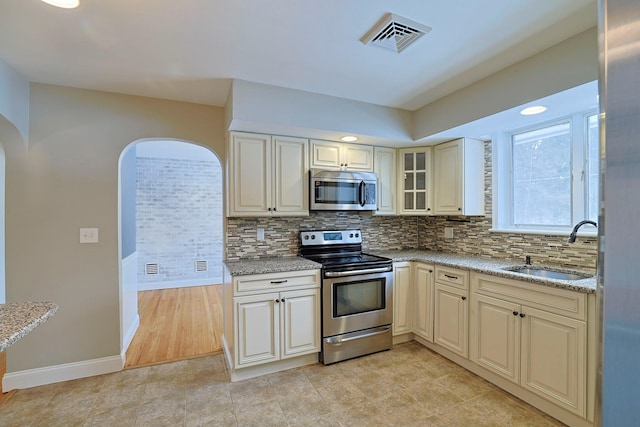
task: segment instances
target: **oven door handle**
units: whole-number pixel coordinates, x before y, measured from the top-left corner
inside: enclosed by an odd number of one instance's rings
[[[359,270],[350,271],[334,272],[325,272],[325,277],[338,277],[358,275],[369,274],[377,273],[388,272],[392,271],[393,267],[389,265],[389,267],[378,268]]]
[[[383,334],[388,333],[391,328],[390,326],[384,326],[386,327],[381,327],[366,333],[360,333],[348,334],[348,336],[342,337],[333,337],[325,338],[325,342],[332,344],[337,344],[369,337]]]

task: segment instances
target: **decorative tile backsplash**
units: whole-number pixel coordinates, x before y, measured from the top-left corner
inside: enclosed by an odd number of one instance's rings
[[[490,232],[492,224],[492,183],[491,142],[486,142],[485,147],[485,209],[488,214],[484,217],[431,217],[399,216],[373,216],[369,213],[325,212],[311,212],[309,217],[227,218],[227,260],[281,256],[295,256],[299,247],[299,230],[360,228],[363,234],[363,249],[367,251],[405,249],[422,249],[493,258],[500,258],[524,262],[525,255],[530,255],[534,264],[556,264],[583,269],[594,269],[597,256],[597,239],[579,237],[575,244],[566,244],[566,236],[555,236]],[[257,227],[265,228],[265,241],[256,241]],[[444,239],[444,226],[453,228],[453,239]]]

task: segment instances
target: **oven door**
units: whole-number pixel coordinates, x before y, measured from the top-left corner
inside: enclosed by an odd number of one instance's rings
[[[332,272],[326,272],[322,283],[323,311],[323,338],[345,333],[392,324],[393,318],[393,303],[392,298],[393,276],[392,271],[367,274],[358,274],[339,277],[325,277]]]

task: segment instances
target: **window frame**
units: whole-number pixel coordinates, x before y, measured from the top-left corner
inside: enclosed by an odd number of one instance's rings
[[[492,211],[492,232],[499,232],[552,235],[567,235],[571,230],[574,224],[588,217],[589,211],[588,203],[589,199],[588,131],[589,127],[588,118],[594,114],[597,118],[598,113],[596,109],[591,109],[559,117],[493,135],[492,154],[492,194],[493,198]],[[514,225],[513,198],[513,136],[535,130],[562,124],[569,122],[571,138],[570,178],[571,198],[571,225]],[[590,236],[598,235],[595,227],[590,226],[581,228],[581,235]]]

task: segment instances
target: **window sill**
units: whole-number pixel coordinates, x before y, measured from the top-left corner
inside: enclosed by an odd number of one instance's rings
[[[553,236],[559,236],[568,237],[571,231],[569,230],[565,231],[525,229],[504,229],[492,228],[488,231],[492,233],[515,234],[540,235]],[[598,236],[597,231],[583,231],[577,233],[577,237],[597,238]]]

